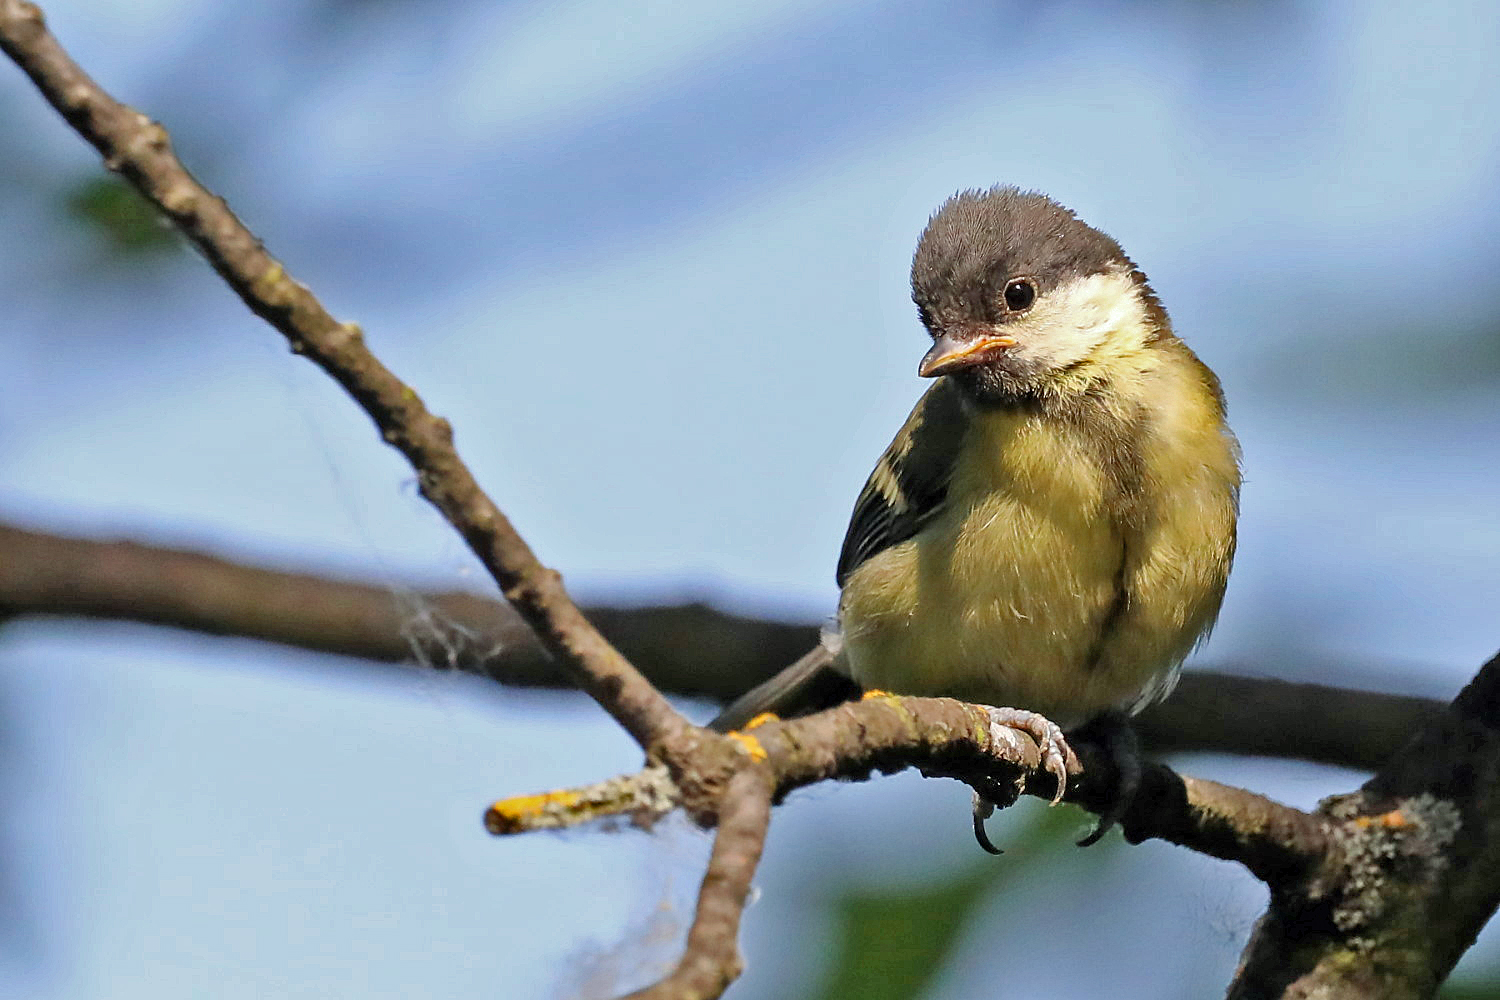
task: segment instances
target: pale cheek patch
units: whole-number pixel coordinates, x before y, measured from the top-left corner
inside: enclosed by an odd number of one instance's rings
[[[1042,368],[1064,368],[1096,355],[1127,353],[1145,346],[1148,325],[1146,314],[1136,285],[1129,273],[1122,270],[1078,279],[1047,294],[1030,316],[1007,326],[1019,342],[1015,352],[1018,358]]]

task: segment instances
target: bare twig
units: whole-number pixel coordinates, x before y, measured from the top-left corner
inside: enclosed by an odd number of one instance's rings
[[[738,772],[725,791],[718,813],[718,830],[700,892],[684,955],[672,973],[656,984],[629,995],[625,1000],[711,1000],[721,994],[743,969],[738,947],[738,928],[752,880],[762,854],[770,818],[771,782],[766,770],[753,765]]]
[[[571,827],[619,816],[627,816],[638,826],[648,826],[680,805],[680,796],[667,768],[654,763],[636,774],[619,776],[589,785],[526,796],[514,797],[497,802],[485,813],[485,826],[491,834],[501,835]]]
[[[416,392],[392,373],[368,350],[357,325],[336,321],[307,288],[294,280],[218,197],[199,184],[175,157],[165,128],[106,94],[67,54],[46,29],[40,9],[22,0],[0,0],[0,45],[29,76],[55,109],[103,155],[105,164],[132,184],[189,237],[249,308],[285,335],[295,353],[303,354],[334,378],[373,420],[385,441],[402,452],[416,472],[422,493],[462,535],[508,599],[570,673],[644,748],[686,739],[690,727],[658,691],[598,633],[569,598],[559,574],[543,565],[479,485],[453,446],[452,426],[427,409]]]

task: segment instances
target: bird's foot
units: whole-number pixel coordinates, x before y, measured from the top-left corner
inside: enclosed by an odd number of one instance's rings
[[[1005,739],[994,732],[997,728],[1021,731],[1032,737],[1040,751],[1042,768],[1055,777],[1057,785],[1051,804],[1055,805],[1062,800],[1066,787],[1069,763],[1076,764],[1076,759],[1061,729],[1047,718],[1037,713],[1019,709],[1000,707],[986,707],[990,722],[992,738],[998,741]],[[973,793],[973,827],[976,840],[981,848],[994,855],[1002,853],[987,836],[985,821],[996,809],[1012,805],[1022,789],[1019,783],[1005,788],[991,784],[982,789],[975,787]]]
[[[1041,714],[1025,710],[1005,707],[987,707],[992,734],[997,727],[1021,731],[1031,736],[1037,744],[1041,755],[1041,767],[1055,777],[1057,784],[1050,805],[1060,804],[1066,791],[1067,777],[1070,763],[1076,764],[1076,758],[1059,726]]]
[[[1071,734],[1078,741],[1088,740],[1101,748],[1115,769],[1116,781],[1112,800],[1099,815],[1096,826],[1090,834],[1078,842],[1078,846],[1085,847],[1096,843],[1119,822],[1131,805],[1142,781],[1143,767],[1139,741],[1128,717],[1124,713],[1111,711],[1102,714]]]

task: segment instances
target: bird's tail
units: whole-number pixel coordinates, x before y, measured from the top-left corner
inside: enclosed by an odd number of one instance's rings
[[[738,698],[721,712],[707,727],[719,732],[728,732],[740,728],[757,716],[768,712],[784,717],[809,714],[858,697],[861,690],[855,682],[839,669],[837,653],[824,642],[772,677]]]

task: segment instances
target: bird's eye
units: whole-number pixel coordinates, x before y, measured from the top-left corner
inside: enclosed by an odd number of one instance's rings
[[[1016,279],[1007,283],[1003,295],[1006,308],[1013,312],[1023,312],[1033,304],[1036,294],[1035,286],[1030,279]]]

